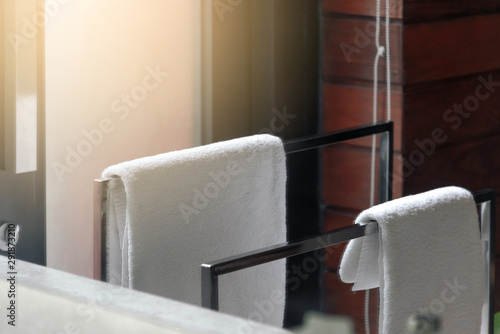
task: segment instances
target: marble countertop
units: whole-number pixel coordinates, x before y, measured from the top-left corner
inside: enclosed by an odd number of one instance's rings
[[[0,333],[32,333],[63,334],[102,333],[237,333],[245,334],[260,333],[280,334],[290,332],[243,319],[172,300],[120,287],[37,265],[17,260],[14,267],[10,268],[7,257],[0,255],[0,307],[6,315],[1,315]]]

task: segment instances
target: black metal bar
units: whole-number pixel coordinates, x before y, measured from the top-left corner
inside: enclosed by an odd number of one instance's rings
[[[94,219],[94,265],[93,272],[94,279],[104,281],[104,282],[109,281],[109,274],[107,271],[107,265],[108,259],[106,247],[107,237],[107,216],[108,194],[108,188],[109,180],[103,179],[96,179],[94,182],[94,213],[93,211]]]
[[[208,267],[213,267],[212,272],[216,275],[221,275],[240,270],[292,256],[298,255],[344,242],[370,234],[378,232],[377,223],[371,223],[366,225],[357,225],[340,228],[298,241],[292,242],[288,242],[268,247],[249,252],[212,262],[204,265]]]
[[[219,310],[218,287],[218,276],[215,274],[214,269],[210,264],[202,264],[202,307],[209,308],[213,310],[218,311]]]
[[[101,225],[101,252],[103,260],[101,264],[101,280],[106,282],[110,280],[110,275],[107,271],[108,256],[106,247],[107,237],[107,221],[106,217],[107,213],[108,197],[108,188],[109,182],[102,182],[101,194],[104,199],[103,204],[105,205],[101,209],[101,221],[104,221]]]
[[[495,271],[495,203],[496,195],[494,190],[490,189],[485,189],[475,194],[474,199],[476,203],[481,205],[481,233],[482,239],[488,243],[487,264],[488,262],[488,306],[489,310],[488,315],[488,334],[494,334],[494,293]],[[485,221],[486,216],[489,221]]]
[[[492,196],[490,202],[490,234],[489,253],[490,259],[489,263],[490,269],[489,284],[490,282],[489,289],[490,290],[489,297],[489,330],[490,334],[494,334],[494,321],[495,305],[494,301],[495,289],[495,252],[496,228],[495,205],[496,196],[494,191],[491,192]]]
[[[378,232],[378,224],[374,222],[363,226],[357,225],[345,227],[323,233],[315,237],[305,239],[301,241],[285,243],[230,257],[202,265],[202,306],[214,310],[218,310],[219,306],[218,289],[218,276],[258,265],[320,249],[367,235]]]
[[[380,142],[380,176],[379,183],[380,181],[379,192],[379,202],[382,203],[392,200],[393,161],[393,123],[389,123],[389,131],[381,133]]]
[[[494,202],[496,195],[494,190],[490,189],[483,189],[473,194],[474,199],[477,204],[488,202],[494,203]]]
[[[202,265],[202,307],[208,308],[215,310],[219,310],[218,285],[218,276],[266,263],[285,258],[324,248],[377,232],[379,227],[375,221],[366,225],[357,225],[345,227],[326,232],[314,237],[295,242],[289,242],[249,252],[208,263]]]
[[[321,234],[314,237],[294,242],[288,242],[277,245],[259,249],[254,251],[229,257],[216,261],[202,264],[201,269],[201,306],[217,311],[219,308],[219,289],[218,276],[270,262],[328,247],[367,235],[377,233],[378,229],[378,225],[375,221],[366,225],[356,225],[343,227],[327,232]]]
[[[219,289],[218,276],[285,258],[321,249],[377,232],[378,230],[378,224],[374,222],[366,225],[357,225],[344,227],[320,234],[314,237],[294,242],[288,242],[277,245],[259,249],[254,251],[234,256],[201,265],[201,306],[217,311],[219,308]]]
[[[373,124],[345,129],[346,130],[335,131],[288,141],[284,143],[284,148],[286,153],[289,154],[311,149],[317,148],[335,143],[351,140],[372,135],[393,131],[393,123],[389,121],[384,121]]]

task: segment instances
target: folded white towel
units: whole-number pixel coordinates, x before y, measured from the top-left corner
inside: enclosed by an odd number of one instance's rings
[[[285,153],[280,138],[268,135],[257,135],[139,159],[109,167],[103,173],[103,177],[110,178],[108,244],[110,260],[111,281],[139,290],[194,304],[201,305],[201,264],[286,241],[286,209],[285,205],[286,179]],[[220,311],[275,325],[282,325],[283,319],[285,284],[285,261],[279,261],[222,276],[219,280],[220,288]]]
[[[446,187],[424,193],[395,200],[365,210],[356,219],[356,224],[365,224],[372,220],[378,221],[379,233],[351,241],[348,245],[342,259],[339,272],[341,279],[347,283],[355,283],[352,290],[359,290],[380,287],[379,333],[390,334],[406,333],[406,324],[410,315],[420,312],[428,312],[440,316],[443,325],[441,333],[480,333],[481,313],[483,299],[484,269],[477,211],[473,197],[468,191],[457,187]]]

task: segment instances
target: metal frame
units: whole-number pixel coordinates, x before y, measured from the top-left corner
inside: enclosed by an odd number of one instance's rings
[[[327,247],[378,232],[378,225],[375,221],[363,226],[355,225],[332,230],[314,237],[295,242],[285,243],[230,257],[201,265],[202,285],[202,306],[214,310],[219,310],[218,289],[218,276],[292,256]],[[481,238],[485,247],[485,259],[487,275],[487,280],[484,303],[488,306],[484,310],[488,311],[488,334],[493,334],[494,324],[494,296],[495,266],[494,257],[495,247],[494,243],[495,229],[495,194],[493,190],[487,189],[474,194],[474,200],[481,208]]]
[[[285,243],[208,263],[202,265],[202,306],[218,310],[218,276],[235,271],[295,255],[323,248],[377,232],[379,227],[375,222],[364,226],[352,226],[329,231],[316,236],[290,243]],[[286,142],[284,145],[287,155],[332,144],[377,134],[381,134],[380,143],[380,203],[392,199],[392,180],[393,124],[389,122],[381,122],[376,124],[327,133]],[[485,301],[487,305],[489,326],[488,333],[493,334],[494,304],[495,261],[495,191],[487,189],[474,194],[474,199],[481,209],[481,237],[485,246],[485,257],[488,282],[486,286]],[[109,179],[96,179],[94,185],[94,278],[103,281],[108,281],[106,268],[107,258],[106,242],[107,208]]]
[[[296,255],[320,249],[378,232],[378,225],[375,221],[363,226],[356,225],[337,229],[295,242],[288,242],[215,261],[201,265],[202,291],[202,306],[214,310],[219,310],[218,276]],[[381,123],[374,126],[362,127],[310,137],[285,143],[285,149],[288,154],[319,147],[343,141],[376,134],[382,132],[380,155],[381,163],[381,178],[380,193],[381,202],[392,199],[392,156],[393,132],[392,123]],[[480,207],[480,221],[481,237],[484,247],[485,267],[487,279],[485,286],[485,298],[484,303],[488,306],[482,310],[488,312],[488,323],[487,334],[493,334],[494,326],[495,239],[495,201],[496,195],[493,189],[485,189],[474,194],[474,200]]]
[[[202,306],[214,310],[219,310],[218,276],[232,272],[284,258],[324,248],[356,238],[377,232],[377,223],[360,226],[352,226],[338,229],[296,242],[288,242],[201,265],[202,287]],[[317,148],[346,141],[374,135],[381,135],[379,152],[380,162],[380,183],[379,194],[381,203],[392,199],[393,141],[393,122],[384,121],[377,123],[303,138],[286,142],[284,146],[286,154],[292,154],[298,152]]]
[[[378,224],[374,222],[362,226],[358,225],[340,228],[309,238],[300,241],[284,243],[223,259],[201,265],[202,289],[202,306],[214,310],[219,310],[218,285],[218,276],[258,265],[324,248],[360,237],[378,232]]]
[[[336,131],[285,142],[284,147],[286,153],[291,154],[302,151],[321,147],[334,143],[338,143],[363,137],[380,134],[380,158],[381,164],[380,173],[381,177],[380,190],[380,195],[381,203],[392,198],[392,165],[393,137],[393,123],[385,121],[374,124],[346,129],[347,130]],[[107,205],[108,188],[110,179],[96,179],[94,182],[94,213],[93,236],[94,245],[93,250],[94,265],[93,266],[93,278],[99,280],[108,281],[106,266],[108,259],[106,247]]]

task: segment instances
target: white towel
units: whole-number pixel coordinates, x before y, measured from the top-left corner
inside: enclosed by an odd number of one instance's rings
[[[124,286],[201,306],[201,264],[286,241],[286,166],[283,145],[279,138],[268,135],[256,135],[140,159],[109,167],[101,174],[106,178],[110,178],[108,244],[110,259],[111,282],[120,283]],[[219,280],[220,306],[221,311],[269,324],[281,326],[283,321],[285,282],[285,261],[282,260],[222,276]]]
[[[365,224],[371,220],[377,220],[379,228],[379,233],[351,241],[348,245],[342,259],[339,272],[342,281],[355,284],[352,290],[359,290],[380,287],[379,333],[390,334],[406,333],[406,324],[409,316],[418,312],[436,314],[442,319],[442,333],[464,334],[479,333],[481,326],[481,312],[483,300],[484,269],[477,211],[473,197],[467,190],[456,187],[446,187],[424,193],[395,200],[365,210],[356,219],[356,224]]]

